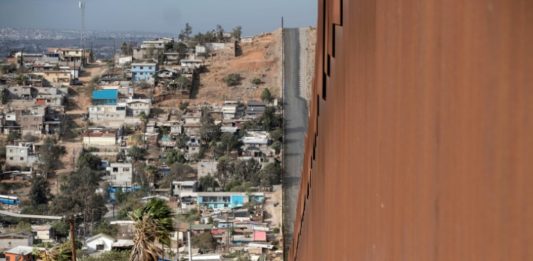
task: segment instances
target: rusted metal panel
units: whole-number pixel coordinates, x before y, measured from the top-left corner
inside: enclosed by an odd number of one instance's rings
[[[298,215],[295,226],[293,242],[289,255],[292,260],[533,260],[533,132],[533,2],[526,0],[507,1],[503,0],[363,0],[353,1],[319,0],[316,73],[307,138]]]

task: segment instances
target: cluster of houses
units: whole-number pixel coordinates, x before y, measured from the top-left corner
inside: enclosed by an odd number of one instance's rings
[[[39,145],[37,141],[44,137],[49,136],[61,137],[66,129],[65,112],[65,102],[68,96],[68,87],[36,86],[4,85],[0,84],[0,92],[2,96],[2,103],[0,106],[0,132],[7,137],[14,137],[12,141],[6,145],[6,164],[5,169],[20,169],[27,170],[37,163],[36,148]]]
[[[142,159],[148,164],[155,165],[163,176],[170,171],[163,158],[167,151],[178,150],[197,172],[197,179],[182,181],[173,181],[170,187],[151,191],[151,196],[167,200],[180,214],[198,210],[201,216],[194,224],[180,227],[172,238],[174,248],[184,253],[188,250],[181,246],[189,239],[186,235],[187,231],[195,235],[207,233],[213,237],[217,246],[216,254],[206,254],[200,249],[193,249],[193,260],[224,260],[223,253],[245,251],[255,260],[273,253],[280,238],[279,227],[271,227],[270,223],[265,221],[265,205],[268,201],[268,195],[263,192],[250,193],[213,191],[203,192],[198,190],[200,178],[217,175],[217,160],[200,158],[202,121],[208,112],[221,132],[235,135],[240,140],[239,160],[254,159],[263,166],[276,160],[277,155],[268,132],[259,130],[243,132],[245,124],[261,117],[269,105],[257,100],[241,101],[226,101],[222,104],[191,105],[186,108],[159,108],[154,104],[168,97],[171,86],[179,86],[172,97],[189,98],[193,85],[183,87],[178,82],[184,78],[192,82],[205,65],[204,60],[211,55],[237,55],[238,43],[209,43],[189,48],[183,53],[168,47],[174,45],[174,39],[161,38],[144,42],[129,55],[119,55],[114,59],[121,73],[109,72],[100,77],[90,95],[90,104],[83,118],[88,123],[81,134],[82,147],[100,157],[105,174],[102,179],[108,186],[109,200],[114,203],[118,191],[127,192],[140,190],[142,185],[137,177],[135,161],[129,152],[132,147],[140,147],[149,153]],[[0,81],[3,107],[0,116],[0,131],[6,135],[17,134],[18,138],[6,145],[6,168],[30,172],[39,164],[39,139],[50,134],[59,137],[65,132],[65,103],[69,94],[68,88],[78,77],[83,66],[90,62],[91,55],[89,50],[54,48],[43,54],[18,53],[14,56],[18,63],[29,71],[23,80],[13,75],[5,75]],[[0,239],[0,250],[8,257],[12,252],[14,256],[31,256],[33,241],[54,242],[54,233],[50,225],[32,226],[32,234],[1,234]],[[128,220],[115,220],[110,223],[119,227],[119,233],[113,236],[101,234],[85,239],[83,249],[89,253],[100,253],[113,250],[129,249],[133,246],[134,223]],[[33,136],[37,138],[33,141],[20,137]]]
[[[145,149],[151,153],[145,157],[148,161],[157,162],[166,151],[176,149],[178,141],[181,137],[186,137],[185,147],[180,149],[185,158],[189,160],[196,160],[200,149],[200,134],[202,113],[210,113],[215,120],[215,124],[220,124],[222,133],[229,133],[238,135],[244,123],[260,116],[267,106],[263,103],[258,101],[249,101],[247,105],[236,102],[225,102],[223,106],[212,106],[209,112],[202,111],[200,106],[191,106],[184,112],[176,109],[165,112],[156,117],[147,119],[146,126],[142,135]],[[139,133],[127,133],[128,124],[134,126],[139,123],[139,114],[150,115],[150,107],[131,108],[137,102],[123,103],[121,110],[113,109],[113,113],[108,113],[105,118],[96,119],[91,108],[117,108],[119,103],[116,101],[117,93],[116,89],[97,90],[93,95],[93,104],[89,110],[89,120],[106,127],[89,127],[83,135],[83,147],[88,148],[98,148],[94,153],[103,158],[116,159],[120,153],[127,155],[129,147],[140,145],[134,137]],[[272,142],[267,131],[247,131],[240,139],[242,145],[239,159],[244,160],[252,158],[265,164],[274,160],[275,152],[270,146]],[[108,180],[113,187],[123,189],[127,191],[138,185],[133,182],[133,164],[126,159],[126,162],[110,162],[108,167],[110,176]],[[208,175],[213,175],[216,170],[216,160],[201,160],[198,164],[198,178]],[[163,163],[160,168],[167,168]],[[148,100],[146,105],[150,105]]]

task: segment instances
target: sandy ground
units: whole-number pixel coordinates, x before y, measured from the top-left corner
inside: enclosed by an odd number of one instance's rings
[[[93,77],[100,76],[105,72],[107,68],[105,64],[92,64],[87,67],[85,73],[80,79],[84,84],[83,86],[73,87],[66,110],[66,115],[69,119],[69,129],[78,133],[83,129],[86,123],[82,119],[83,114],[87,113],[88,107],[90,104],[91,91],[88,84]],[[66,148],[66,154],[61,158],[62,168],[56,171],[57,175],[49,179],[52,194],[56,194],[59,187],[57,178],[68,174],[75,168],[75,160],[82,149],[82,139],[79,135],[74,138],[63,136],[60,144]]]
[[[280,227],[282,223],[282,191],[281,186],[277,185],[279,186],[274,186],[274,191],[270,193],[266,193],[267,199],[265,205],[265,210],[268,214],[265,220],[270,223],[272,228],[276,227]]]
[[[201,75],[201,82],[196,101],[205,102],[203,101],[219,103],[227,99],[245,101],[251,99],[259,99],[264,88],[269,88],[272,94],[278,96],[281,88],[280,82],[281,52],[281,30],[265,34],[255,37],[252,43],[244,43],[241,45],[243,54],[237,57],[215,56],[207,60],[208,66],[208,72]],[[224,77],[233,73],[239,73],[243,78],[241,85],[233,87],[227,87],[223,80]],[[263,83],[256,87],[250,81],[255,78],[261,79]]]

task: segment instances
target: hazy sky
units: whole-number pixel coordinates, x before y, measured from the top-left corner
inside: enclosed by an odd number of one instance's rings
[[[242,25],[244,35],[270,31],[280,26],[280,18],[284,15],[286,27],[294,27],[315,25],[317,0],[86,0],[86,30],[105,31],[125,31],[166,32],[175,34],[187,22],[191,23],[194,32],[203,31],[214,28],[216,24],[221,24],[227,31],[237,25]],[[80,29],[80,14],[77,0],[0,0],[0,27],[12,27],[54,29]]]

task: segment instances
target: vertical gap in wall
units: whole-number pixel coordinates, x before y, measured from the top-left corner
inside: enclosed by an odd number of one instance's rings
[[[328,78],[326,74],[324,73],[323,77],[322,78],[323,82],[322,83],[322,99],[325,100],[326,100],[327,95],[326,90],[327,92],[327,78]]]
[[[335,48],[336,44],[335,39],[336,41],[335,32],[335,27],[338,25],[332,24],[331,31],[331,51],[331,57],[335,58]],[[330,74],[329,70],[332,68],[329,68],[330,65],[329,64],[331,61],[329,61],[330,59],[329,55],[328,57],[328,75]]]

